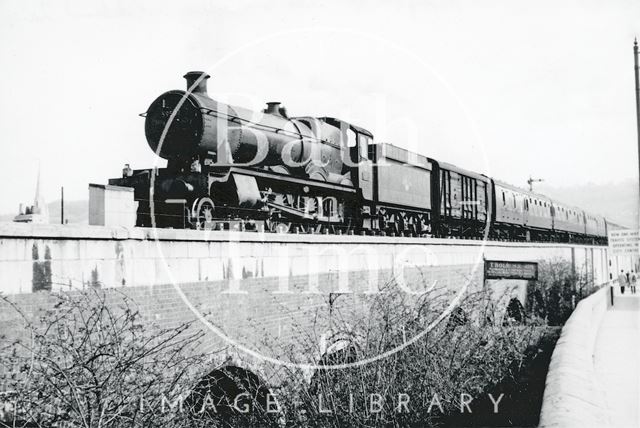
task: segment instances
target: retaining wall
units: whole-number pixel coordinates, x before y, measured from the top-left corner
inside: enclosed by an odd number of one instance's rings
[[[604,392],[597,383],[594,367],[594,349],[601,321],[610,305],[610,286],[604,286],[600,290],[580,302],[565,325],[553,353],[547,376],[539,427],[565,427],[610,426],[605,406]]]
[[[479,287],[483,285],[483,259],[526,261],[537,261],[557,258],[571,261],[575,269],[592,277],[596,283],[604,282],[608,276],[606,248],[580,245],[496,242],[465,240],[387,237],[269,234],[242,232],[205,232],[182,230],[86,226],[0,224],[0,290],[31,319],[52,306],[52,292],[77,290],[91,287],[113,289],[114,299],[121,292],[135,300],[145,318],[165,327],[204,315],[225,337],[208,330],[205,345],[220,360],[232,360],[267,377],[274,364],[267,368],[265,360],[239,351],[232,343],[239,343],[261,355],[280,359],[293,342],[302,344],[301,339],[314,341],[320,354],[326,346],[334,317],[364,308],[372,292],[393,281],[405,292],[418,294],[435,284],[454,294],[464,286]],[[506,307],[508,299],[516,295],[524,303],[527,281],[493,280],[486,282],[499,307]],[[20,335],[21,321],[8,305],[0,303],[0,334]]]
[[[459,273],[441,276],[448,266],[466,266],[469,273],[482,269],[482,259],[535,261],[559,258],[572,261],[575,269],[593,278],[595,283],[602,283],[608,280],[607,248],[581,245],[496,242],[445,239],[252,233],[246,232],[204,232],[185,230],[109,227],[14,224],[0,224],[0,292],[7,294],[28,293],[41,290],[65,290],[89,287],[150,286],[171,283],[188,283],[201,281],[242,280],[248,278],[277,278],[333,272],[389,270],[400,276],[405,267],[424,267],[426,271],[442,271],[438,275],[441,279],[459,281]]]

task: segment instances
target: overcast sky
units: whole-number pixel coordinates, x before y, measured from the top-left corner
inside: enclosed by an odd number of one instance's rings
[[[388,142],[523,186],[530,173],[554,186],[638,179],[632,48],[633,37],[640,34],[640,1],[493,1],[479,0],[346,2],[342,1],[103,1],[0,0],[0,172],[1,184],[0,213],[17,211],[18,202],[32,200],[38,164],[42,167],[47,200],[56,200],[63,184],[67,199],[87,199],[89,182],[101,183],[120,175],[124,162],[138,168],[152,167],[155,159],[144,138],[144,120],[139,116],[162,91],[185,87],[182,75],[191,69],[210,72],[209,92],[212,97],[255,109],[272,100],[284,102],[290,115],[337,116],[370,130],[378,141]]]

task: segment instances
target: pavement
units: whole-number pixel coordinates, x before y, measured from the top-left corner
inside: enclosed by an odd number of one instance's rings
[[[640,286],[637,294],[630,294],[628,288],[624,295],[620,294],[620,289],[616,286],[613,306],[604,315],[596,339],[593,357],[596,382],[604,393],[603,400],[608,413],[610,424],[614,427],[640,427]]]

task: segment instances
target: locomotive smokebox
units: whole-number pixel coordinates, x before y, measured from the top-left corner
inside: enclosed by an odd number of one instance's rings
[[[187,82],[187,91],[191,90],[192,93],[204,94],[205,96],[207,93],[207,80],[211,77],[207,73],[200,71],[190,71],[183,76]]]

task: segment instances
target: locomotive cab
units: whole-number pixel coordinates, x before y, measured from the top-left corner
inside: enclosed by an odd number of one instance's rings
[[[372,162],[369,158],[369,145],[373,143],[373,134],[365,129],[335,118],[325,117],[320,119],[330,125],[341,130],[341,149],[343,164],[346,172],[351,172],[351,180],[355,188],[360,190],[363,198],[367,200],[371,200],[373,196],[372,169],[373,169]]]

